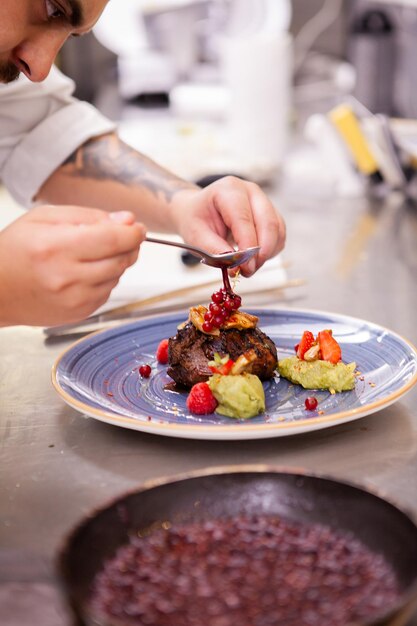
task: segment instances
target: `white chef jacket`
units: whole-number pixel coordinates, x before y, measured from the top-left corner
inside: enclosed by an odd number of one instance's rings
[[[89,103],[79,101],[73,97],[74,83],[54,66],[46,80],[40,83],[32,83],[22,74],[16,82],[0,85],[0,179],[17,202],[25,207],[29,207],[39,189],[58,166],[89,138],[115,130],[115,124],[103,116]]]

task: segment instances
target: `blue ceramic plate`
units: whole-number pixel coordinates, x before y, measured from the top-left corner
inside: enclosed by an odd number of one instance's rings
[[[193,416],[186,409],[186,393],[168,391],[164,388],[171,381],[166,372],[167,367],[156,363],[155,352],[160,340],[175,335],[177,327],[187,316],[187,312],[148,318],[90,335],[74,344],[60,356],[54,366],[52,375],[54,387],[68,404],[88,416],[122,427],[168,436],[201,439],[249,439],[285,436],[316,430],[357,419],[388,406],[408,391],[417,380],[417,354],[414,347],[399,336],[377,325],[351,317],[306,310],[249,310],[259,318],[259,326],[277,345],[279,358],[294,354],[294,346],[299,340],[304,330],[309,329],[315,334],[324,328],[331,328],[342,349],[344,362],[355,362],[360,373],[354,390],[333,395],[326,391],[309,391],[278,377],[264,384],[267,408],[265,413],[249,420],[237,420],[217,415]],[[304,401],[308,395],[315,395],[319,403],[316,411],[306,411]],[[152,368],[151,378],[143,379],[138,372],[138,366],[148,362]]]

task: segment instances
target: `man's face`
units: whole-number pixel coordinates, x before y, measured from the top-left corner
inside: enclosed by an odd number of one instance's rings
[[[78,36],[89,32],[94,25],[109,0],[0,0],[0,83],[7,83],[16,79],[22,71],[32,82],[40,82],[46,78],[58,52],[69,36]]]

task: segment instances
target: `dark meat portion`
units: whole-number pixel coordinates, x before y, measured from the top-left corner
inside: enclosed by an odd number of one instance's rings
[[[213,359],[216,352],[223,356],[228,354],[231,359],[235,360],[241,355],[251,350],[255,351],[257,359],[251,363],[246,371],[256,375],[262,380],[271,378],[274,374],[277,363],[277,352],[275,344],[267,335],[257,328],[241,330],[233,329],[221,330],[219,336],[207,335],[198,330],[190,321],[185,327],[179,330],[176,336],[169,339],[168,356],[168,374],[177,384],[186,387],[190,387],[199,382],[207,381],[211,373],[207,362]]]

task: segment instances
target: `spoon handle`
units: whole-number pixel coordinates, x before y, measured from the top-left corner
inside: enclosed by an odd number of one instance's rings
[[[201,257],[201,258],[205,258],[206,254],[201,249],[191,246],[187,244],[181,243],[174,241],[164,240],[146,236],[145,241],[153,243],[163,244],[166,245],[182,248],[191,252]]]

